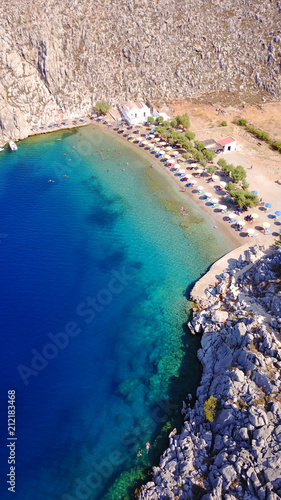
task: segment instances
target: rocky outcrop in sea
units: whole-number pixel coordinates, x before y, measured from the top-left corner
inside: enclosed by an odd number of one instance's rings
[[[178,499],[227,500],[242,499],[276,500],[281,497],[281,382],[280,378],[281,360],[281,299],[281,249],[266,254],[263,247],[256,246],[248,250],[229,266],[217,279],[217,283],[207,288],[204,297],[197,297],[190,326],[192,332],[202,334],[201,347],[197,354],[202,366],[203,372],[195,403],[184,405],[183,411],[185,422],[180,434],[175,430],[169,435],[169,447],[161,458],[159,466],[153,468],[153,480],[145,485],[138,496],[140,500]],[[213,422],[207,420],[204,410],[204,404],[212,396],[216,401],[215,416]]]
[[[11,139],[17,140],[26,137],[34,125],[48,125],[69,117],[81,116],[90,111],[97,100],[105,98],[112,104],[128,99],[172,100],[217,92],[229,95],[233,93],[250,100],[260,92],[272,99],[281,99],[280,57],[281,51],[280,2],[265,2],[261,0],[155,0],[74,0],[70,2],[47,0],[2,0],[0,6],[0,145]]]

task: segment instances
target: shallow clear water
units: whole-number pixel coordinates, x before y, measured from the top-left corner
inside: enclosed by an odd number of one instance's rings
[[[6,482],[7,466],[7,390],[16,389],[17,428],[16,459],[16,498],[21,500],[120,499],[125,497],[130,482],[141,477],[144,469],[158,460],[157,435],[173,412],[166,400],[194,389],[198,381],[199,367],[195,360],[197,340],[185,333],[183,326],[186,321],[186,290],[213,261],[230,249],[229,243],[216,240],[204,217],[188,208],[189,217],[178,216],[182,204],[167,181],[137,149],[96,128],[88,127],[78,130],[31,138],[21,143],[17,152],[2,152],[0,159],[0,211],[1,339],[0,352],[1,372],[1,474],[0,497],[10,498]],[[151,443],[150,454],[136,457],[138,447],[145,449],[146,440]],[[189,380],[177,380],[182,366]],[[129,471],[116,481],[120,472]]]

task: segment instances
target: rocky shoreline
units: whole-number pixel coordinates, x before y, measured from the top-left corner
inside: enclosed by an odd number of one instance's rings
[[[203,368],[203,372],[195,403],[184,404],[183,413],[185,421],[182,431],[178,435],[176,429],[169,435],[169,447],[161,457],[159,466],[153,468],[153,480],[143,486],[139,495],[139,500],[174,499],[190,499],[219,500],[248,499],[273,500],[281,498],[281,384],[279,373],[281,366],[281,329],[281,249],[266,251],[264,247],[257,245],[244,251],[237,260],[229,259],[227,269],[216,278],[218,282],[205,288],[204,297],[191,295],[194,301],[193,318],[188,326],[193,332],[202,334],[201,347],[197,354]],[[203,405],[212,396],[216,400],[215,415],[212,422]]]

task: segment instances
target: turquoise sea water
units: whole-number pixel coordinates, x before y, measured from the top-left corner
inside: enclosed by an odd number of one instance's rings
[[[184,395],[195,389],[200,372],[196,357],[197,340],[185,330],[188,287],[203,273],[212,262],[231,249],[229,241],[218,241],[203,216],[189,208],[187,218],[180,215],[181,202],[163,175],[137,149],[98,129],[91,127],[30,138],[20,143],[17,153],[3,152],[0,159],[0,255],[1,289],[0,313],[1,321],[1,430],[2,440],[0,452],[1,477],[0,494],[2,499],[11,498],[7,488],[7,391],[16,390],[16,500],[120,499],[132,495],[128,487],[142,476],[146,468],[157,463],[160,447],[157,437],[163,426],[180,408],[179,403]],[[151,443],[150,454],[136,457],[139,446],[144,450],[147,440]],[[179,378],[181,371],[185,373],[185,379]]]

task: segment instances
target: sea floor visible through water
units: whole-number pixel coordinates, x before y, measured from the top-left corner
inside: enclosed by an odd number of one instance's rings
[[[0,189],[1,355],[1,406],[0,427],[3,438],[0,451],[1,477],[0,494],[3,499],[10,498],[6,476],[9,472],[7,437],[15,437],[16,467],[16,499],[23,500],[92,500],[134,498],[133,489],[149,477],[146,472],[159,461],[159,456],[167,444],[167,435],[172,425],[181,425],[180,412],[183,398],[190,392],[194,394],[200,378],[200,367],[195,355],[201,339],[192,336],[185,326],[190,305],[187,299],[190,288],[212,263],[232,248],[230,242],[212,230],[205,216],[190,206],[186,207],[187,217],[181,214],[182,200],[163,174],[150,166],[151,160],[100,129],[91,126],[31,138],[20,142],[18,152],[3,151],[0,158]],[[15,390],[16,428],[14,436],[7,435],[7,390]],[[148,440],[151,446],[147,455],[144,446]],[[137,456],[138,447],[143,449],[142,456]]]

